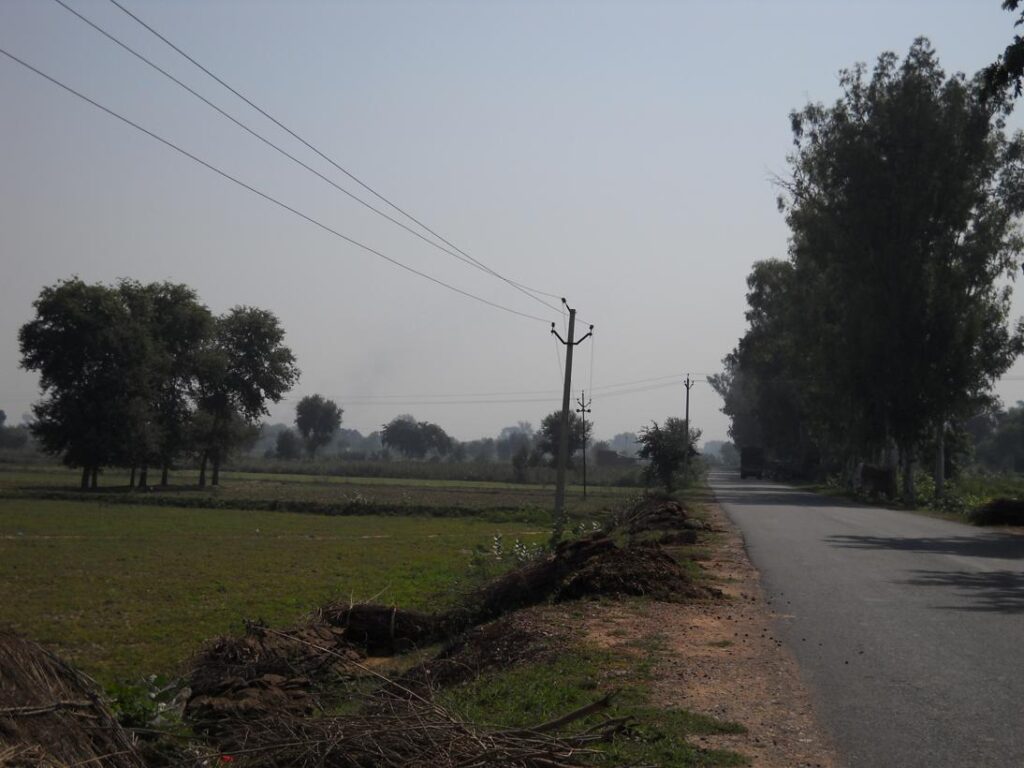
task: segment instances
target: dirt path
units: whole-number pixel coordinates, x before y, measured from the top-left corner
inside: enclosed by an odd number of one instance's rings
[[[695,743],[703,747],[728,749],[747,755],[756,768],[840,768],[838,761],[825,733],[815,720],[807,691],[802,685],[794,659],[772,635],[771,623],[774,616],[761,591],[758,574],[746,555],[740,534],[715,504],[708,505],[709,522],[719,530],[722,541],[711,548],[712,558],[702,563],[729,598],[719,603],[684,605],[650,602],[604,606],[587,621],[589,638],[607,647],[634,645],[640,637],[654,656],[651,696],[653,705],[677,707],[745,725],[747,733],[698,737]]]

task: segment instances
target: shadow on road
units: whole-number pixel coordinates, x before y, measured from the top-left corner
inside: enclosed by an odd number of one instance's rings
[[[916,571],[916,577],[902,583],[914,586],[954,588],[964,593],[964,597],[974,602],[967,605],[946,605],[934,606],[940,609],[973,612],[994,612],[1010,614],[1024,613],[1024,573],[1011,571],[977,572]]]
[[[983,534],[974,536],[932,537],[890,537],[863,535],[837,535],[826,537],[825,541],[834,547],[860,549],[883,549],[897,551],[1015,560],[1024,559],[1024,538],[1015,536],[994,534]]]

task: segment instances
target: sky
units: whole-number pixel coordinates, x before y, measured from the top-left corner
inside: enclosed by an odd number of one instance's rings
[[[786,174],[790,112],[811,101],[834,102],[840,70],[892,50],[903,55],[917,36],[929,36],[947,72],[974,72],[992,61],[1011,39],[1014,19],[996,0],[569,2],[303,2],[119,0],[126,8],[342,167],[491,270],[476,269],[398,228],[251,136],[50,0],[1,0],[0,47],[234,177],[334,230],[335,235],[235,184],[0,55],[0,406],[15,423],[40,396],[35,375],[20,369],[17,335],[42,287],[74,275],[90,282],[169,280],[189,284],[217,314],[237,305],[260,306],[277,314],[303,374],[298,387],[270,411],[272,421],[291,421],[299,397],[320,392],[344,407],[344,426],[368,433],[401,412],[437,423],[460,440],[496,435],[505,425],[540,419],[560,407],[564,350],[550,334],[551,321],[566,335],[558,298],[530,298],[493,274],[567,300],[594,335],[574,349],[573,399],[586,390],[599,440],[684,413],[686,373],[692,374],[690,418],[707,439],[725,439],[728,427],[719,398],[705,381],[744,332],[745,278],[755,260],[786,257],[788,235],[771,177]],[[216,83],[107,0],[63,0],[71,7],[351,193],[387,206]],[[1007,404],[1024,398],[1024,363],[1017,363],[995,390]],[[528,317],[458,294],[341,239],[341,234],[442,282]]]

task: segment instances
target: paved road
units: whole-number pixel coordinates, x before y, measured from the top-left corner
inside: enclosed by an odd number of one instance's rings
[[[794,653],[825,725],[831,732],[840,754],[849,768],[1021,768],[1024,764],[1024,538],[913,514],[848,504],[777,484],[712,473],[711,484],[727,514],[742,529],[752,561],[761,572],[770,601],[781,615],[778,634]]]

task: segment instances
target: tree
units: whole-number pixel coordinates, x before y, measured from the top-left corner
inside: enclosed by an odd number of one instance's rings
[[[639,434],[640,449],[638,456],[650,462],[646,470],[649,479],[657,479],[670,493],[674,488],[677,473],[697,454],[695,446],[700,436],[700,431],[688,429],[686,420],[671,417],[665,420],[664,426],[660,426],[654,421],[650,427],[642,428]]]
[[[116,462],[125,453],[131,402],[136,397],[147,350],[118,291],[104,285],[88,285],[76,277],[43,289],[34,303],[36,317],[18,330],[22,368],[39,373],[43,399],[34,405],[32,431],[44,452],[60,456],[65,465],[82,469],[81,487],[96,487],[99,468]]]
[[[408,458],[423,459],[432,451],[439,456],[446,456],[453,449],[453,441],[440,426],[427,422],[417,422],[413,416],[407,414],[396,417],[382,428],[381,439],[384,446],[398,451]]]
[[[516,425],[504,427],[499,434],[495,442],[495,448],[498,459],[504,461],[508,460],[515,455],[523,448],[528,452],[533,443],[534,431],[531,423],[526,421],[520,421]]]
[[[553,457],[553,461],[557,460],[562,424],[562,411],[556,411],[544,417],[538,434],[537,445],[540,451]],[[569,443],[568,454],[570,458],[578,451],[582,450],[591,436],[593,425],[592,421],[585,422],[573,411],[569,411]]]
[[[292,429],[285,429],[277,433],[274,454],[275,458],[286,460],[294,460],[300,458],[302,451],[302,443],[300,439]]]
[[[901,63],[893,53],[882,54],[869,78],[862,64],[840,74],[843,95],[831,108],[814,103],[791,115],[794,138],[790,179],[780,182],[784,191],[780,204],[791,230],[789,260],[757,264],[749,282],[750,329],[726,361],[726,373],[714,382],[733,418],[732,437],[741,445],[748,440],[748,423],[761,431],[758,439],[792,447],[816,443],[838,456],[897,456],[903,470],[905,501],[914,503],[912,467],[924,441],[936,439],[940,456],[947,421],[968,416],[996,379],[1022,350],[1022,326],[1008,327],[1010,292],[999,283],[1017,272],[1022,242],[1014,221],[1024,208],[1020,182],[1024,144],[1019,136],[1006,138],[1002,115],[982,99],[980,80],[944,74],[928,41],[919,39]]]
[[[6,427],[6,413],[0,409],[0,449],[19,450],[27,444],[29,435],[27,429],[23,427]]]
[[[999,104],[1005,103],[1011,90],[1015,98],[1022,94],[1022,83],[1024,83],[1024,37],[1014,34],[1013,40],[995,62],[983,70],[983,97]],[[1003,0],[1002,9],[1015,12],[1021,4],[1021,0]],[[1024,12],[1021,12],[1015,24],[1016,28],[1024,25]]]
[[[300,374],[290,349],[283,345],[284,333],[274,313],[256,308],[238,306],[215,321],[213,342],[196,357],[198,409],[193,423],[201,457],[200,485],[205,485],[207,462],[213,463],[212,484],[219,485],[219,467],[231,449],[254,437],[258,418],[268,415],[267,402],[278,403],[297,381]]]
[[[316,394],[304,397],[297,403],[296,410],[295,424],[305,443],[307,452],[310,458],[314,457],[317,450],[330,442],[335,431],[340,427],[343,410],[333,401]]]

